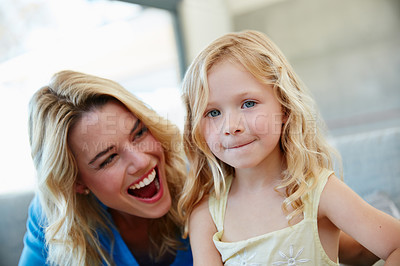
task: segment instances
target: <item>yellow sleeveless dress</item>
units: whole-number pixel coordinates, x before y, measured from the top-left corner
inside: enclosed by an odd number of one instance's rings
[[[222,242],[221,238],[224,232],[223,224],[228,194],[232,180],[231,176],[226,179],[227,190],[225,194],[221,195],[220,200],[216,200],[214,196],[209,196],[209,210],[218,231],[214,234],[213,239],[215,245],[221,255],[224,265],[281,265],[340,265],[331,260],[325,252],[319,238],[317,221],[318,207],[321,194],[329,176],[334,172],[323,168],[319,177],[318,185],[310,192],[309,197],[305,200],[304,219],[295,225],[244,240],[235,242]]]

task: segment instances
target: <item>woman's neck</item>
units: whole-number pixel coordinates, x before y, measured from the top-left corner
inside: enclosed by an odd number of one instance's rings
[[[150,220],[146,218],[139,217],[122,212],[113,209],[109,209],[109,211],[117,228],[125,242],[130,244],[132,246],[138,246],[137,250],[148,249],[150,241],[148,233]]]
[[[150,241],[148,232],[149,228],[149,219],[144,218],[135,216],[125,213],[111,209],[108,211],[111,213],[114,223],[118,230],[125,243],[128,247],[133,255],[137,259],[145,257],[149,257],[150,251]]]
[[[140,265],[159,265],[159,263],[155,263],[153,258],[151,258],[150,253],[150,247],[151,245],[149,235],[149,227],[150,221],[149,219],[135,216],[112,209],[109,209],[109,211],[119,232],[125,243],[139,264]],[[167,253],[161,260],[160,265],[164,265],[171,264],[174,259],[174,255]]]

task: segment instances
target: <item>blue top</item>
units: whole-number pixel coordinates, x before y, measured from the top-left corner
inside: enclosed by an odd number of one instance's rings
[[[27,231],[24,237],[24,247],[20,258],[19,265],[27,265],[31,266],[38,265],[46,265],[47,251],[45,246],[44,229],[41,225],[42,209],[38,198],[36,195],[30,204],[27,222]],[[130,265],[131,266],[139,266],[139,265],[125,243],[118,231],[114,228],[112,228],[112,233],[114,237],[114,246],[112,255],[115,263],[118,266]],[[177,251],[175,259],[171,266],[184,266],[193,265],[192,255],[188,240],[181,239],[185,249]],[[104,249],[109,252],[111,248],[111,239],[104,234],[99,233],[99,240]]]

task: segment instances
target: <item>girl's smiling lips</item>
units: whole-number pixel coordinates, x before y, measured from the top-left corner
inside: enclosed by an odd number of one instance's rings
[[[232,145],[229,145],[225,146],[226,151],[227,150],[231,150],[240,148],[248,145],[254,142],[256,140],[250,140],[252,141],[248,141],[242,142],[238,144],[236,143]]]

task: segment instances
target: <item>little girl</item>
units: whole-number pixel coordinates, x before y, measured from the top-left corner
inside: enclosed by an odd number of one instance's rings
[[[279,49],[263,34],[253,31],[228,34],[214,41],[197,56],[186,74],[183,85],[187,113],[184,137],[186,151],[191,167],[180,202],[181,213],[186,219],[195,265],[334,265],[338,265],[338,246],[340,229],[347,233],[390,265],[400,265],[400,222],[388,215],[371,207],[333,174],[333,150],[326,142],[321,131],[321,124],[310,96]]]

